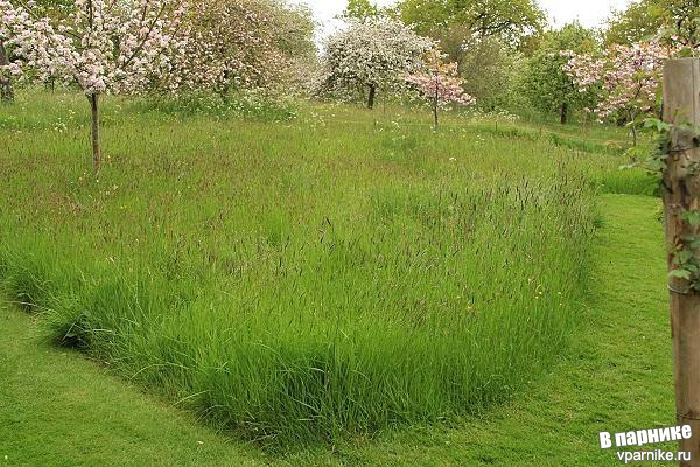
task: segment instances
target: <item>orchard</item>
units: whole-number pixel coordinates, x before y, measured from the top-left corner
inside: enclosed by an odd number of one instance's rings
[[[590,2],[363,0],[0,0],[0,326],[0,465],[202,466],[570,465],[576,467],[671,459],[683,466],[700,466],[700,376],[700,180],[700,110],[699,6],[686,0],[636,0],[606,16]]]

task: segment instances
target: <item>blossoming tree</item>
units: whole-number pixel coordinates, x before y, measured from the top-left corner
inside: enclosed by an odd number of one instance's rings
[[[21,74],[20,65],[32,68],[44,80],[56,77],[69,84],[76,84],[89,98],[92,114],[92,148],[94,165],[97,170],[101,162],[99,132],[99,97],[104,94],[138,92],[155,76],[165,73],[169,68],[169,57],[164,53],[176,39],[182,18],[187,11],[183,0],[141,0],[119,1],[97,0],[76,0],[68,15],[53,18],[41,15],[41,10],[32,1],[23,6],[15,5],[9,0],[0,0],[0,41],[13,48],[13,53],[20,59],[2,68],[16,74]]]
[[[458,76],[457,63],[444,63],[445,56],[437,49],[433,49],[426,55],[426,70],[420,73],[406,76],[405,80],[416,87],[424,98],[430,101],[434,118],[434,129],[438,130],[438,109],[449,104],[466,105],[471,105],[475,103],[475,99],[463,90],[463,82]]]
[[[588,55],[578,55],[570,51],[562,51],[562,55],[570,58],[564,66],[565,71],[579,87],[581,92],[585,92],[592,87],[599,87],[602,91],[595,111],[600,121],[605,121],[615,115],[630,123],[634,147],[637,143],[638,118],[654,111],[658,99],[664,64],[667,59],[673,55],[673,50],[653,41],[636,43],[632,46],[618,45],[614,44],[599,57]]]
[[[231,89],[265,87],[281,81],[292,55],[299,53],[297,49],[303,48],[305,40],[311,43],[312,24],[303,11],[281,3],[264,0],[191,0],[190,12],[183,26],[187,40],[176,45],[170,54],[172,65],[171,72],[164,76],[165,82],[163,87],[171,91],[214,91],[225,97]]]
[[[358,90],[367,90],[367,108],[373,108],[377,91],[382,90],[389,91],[406,86],[403,76],[419,71],[423,64],[422,55],[434,47],[434,42],[430,39],[416,35],[412,30],[399,21],[386,18],[377,18],[364,21],[351,21],[348,28],[331,36],[326,42],[325,53],[322,59],[322,70],[319,84],[323,91],[339,92],[348,94]]]

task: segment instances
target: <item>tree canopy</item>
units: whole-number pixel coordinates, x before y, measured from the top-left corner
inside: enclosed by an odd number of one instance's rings
[[[546,17],[535,0],[438,0],[434,1],[414,0],[400,0],[396,8],[397,15],[419,34],[429,36],[435,39],[440,47],[457,66],[457,74],[466,80],[469,92],[477,96],[480,103],[490,106],[503,95],[504,87],[489,86],[489,82],[504,86],[508,81],[516,51],[528,43],[531,36],[540,34],[546,22]],[[479,63],[476,69],[467,69],[477,61],[488,57],[488,67],[484,68]],[[496,54],[487,57],[491,53]]]
[[[291,57],[309,53],[313,46],[311,38],[314,27],[307,10],[292,8],[281,2],[273,0],[191,0],[191,11],[182,29],[191,40],[179,45],[170,52],[171,69],[163,84],[172,91],[212,90],[224,94],[233,89],[265,87],[281,82]]]
[[[698,49],[700,45],[700,0],[638,0],[630,5],[627,9],[614,14],[605,35],[606,42],[627,45],[650,39],[658,34],[670,44],[677,44],[690,49]]]
[[[373,18],[379,17],[384,12],[377,5],[369,0],[348,0],[348,4],[343,13],[343,17],[363,21]]]
[[[564,65],[568,62],[568,58],[561,55],[561,51],[566,50],[579,54],[585,54],[597,52],[598,44],[595,32],[584,27],[577,21],[567,25],[559,30],[548,31],[543,36],[540,46],[528,60],[523,77],[523,90],[534,107],[545,113],[559,111],[561,123],[566,123],[570,113],[575,107],[595,106],[595,90],[591,89],[586,92],[581,92],[579,87],[564,70]]]
[[[434,46],[433,40],[419,36],[399,21],[385,18],[363,22],[355,21],[345,30],[339,32],[328,38],[321,66],[320,88],[324,91],[347,93],[368,91],[368,107],[372,109],[376,92],[381,89],[386,90],[405,84],[404,76],[420,69],[422,65],[422,55]]]
[[[614,44],[627,45],[651,38],[658,33],[663,24],[661,13],[655,5],[645,0],[640,2],[636,2],[632,4],[625,10],[614,12],[609,22],[609,26],[605,33],[604,37],[606,44]]]
[[[522,37],[541,30],[545,22],[545,15],[535,0],[438,0],[429,2],[422,0],[401,0],[396,7],[400,17],[405,23],[411,26],[420,34],[434,36],[446,28],[456,25],[473,35],[482,36],[498,35],[507,38],[513,42],[518,42]]]

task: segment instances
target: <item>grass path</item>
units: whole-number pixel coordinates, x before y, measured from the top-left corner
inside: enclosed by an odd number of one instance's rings
[[[172,408],[144,396],[122,381],[110,376],[102,368],[70,351],[57,350],[47,345],[39,338],[33,318],[6,307],[0,310],[0,327],[3,331],[0,341],[0,466],[72,467],[77,466],[229,466],[231,455],[244,451],[224,443],[223,439]],[[235,465],[248,465],[243,461]]]
[[[383,434],[377,441],[354,440],[331,450],[299,452],[280,459],[214,433],[176,409],[149,398],[73,352],[53,349],[40,340],[33,319],[8,307],[0,308],[0,435],[0,466],[263,466],[379,465],[404,466],[591,466],[620,465],[613,451],[600,451],[597,442],[598,431],[626,431],[674,424],[670,335],[666,299],[662,227],[656,219],[657,199],[622,195],[603,197],[603,224],[597,244],[591,296],[569,354],[557,364],[552,373],[538,380],[510,403],[491,411],[481,419],[470,419],[457,427],[420,428]],[[675,445],[656,445],[651,448],[673,449]]]

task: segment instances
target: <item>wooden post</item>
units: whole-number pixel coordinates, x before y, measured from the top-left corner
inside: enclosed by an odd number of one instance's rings
[[[689,280],[674,277],[669,279],[676,405],[679,425],[691,425],[693,438],[680,440],[679,452],[691,452],[691,460],[679,462],[682,467],[700,467],[700,292],[691,289]],[[700,210],[700,149],[691,132],[684,132],[674,128],[672,132],[664,179],[666,191],[664,196],[669,270],[675,269],[674,259],[677,246],[687,247],[687,237],[700,235],[700,228],[692,226],[681,217],[683,212]],[[700,58],[688,58],[668,61],[665,69],[664,104],[664,115],[667,122],[677,125],[690,124],[700,125]]]

